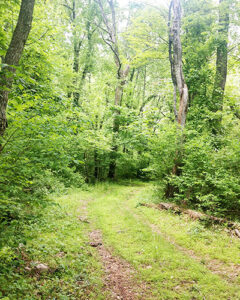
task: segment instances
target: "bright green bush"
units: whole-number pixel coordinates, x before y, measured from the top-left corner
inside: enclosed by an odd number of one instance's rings
[[[158,193],[160,197],[164,197],[164,192],[169,184],[174,188],[174,195],[172,199],[167,199],[175,202],[206,211],[213,214],[237,216],[240,209],[240,155],[239,157],[240,149],[239,137],[233,134],[224,137],[221,141],[222,148],[216,148],[215,143],[215,137],[211,137],[208,133],[199,134],[190,130],[185,133],[185,139],[181,153],[181,164],[179,168],[180,175],[171,175],[174,164],[174,159],[176,155],[176,148],[174,148],[174,139],[177,140],[177,136],[173,133],[163,134],[164,138],[160,135],[155,144],[155,152],[153,168],[157,170],[156,177],[159,181],[159,186]]]

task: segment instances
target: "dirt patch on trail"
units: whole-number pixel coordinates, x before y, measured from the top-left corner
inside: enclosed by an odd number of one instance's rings
[[[143,282],[137,282],[135,276],[135,271],[129,263],[118,257],[112,255],[110,251],[103,245],[102,239],[102,235],[100,230],[93,230],[89,235],[90,241],[90,245],[97,248],[99,254],[104,268],[105,276],[104,280],[105,286],[106,291],[110,293],[110,299],[134,300],[141,299],[151,299],[150,286]]]

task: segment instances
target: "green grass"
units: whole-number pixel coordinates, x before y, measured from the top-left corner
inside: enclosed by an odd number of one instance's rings
[[[187,229],[185,235],[182,233],[180,219],[172,227],[175,216],[170,215],[169,213],[161,214],[157,211],[146,208],[136,208],[137,203],[141,200],[146,199],[150,187],[107,185],[104,184],[97,186],[92,194],[93,201],[89,203],[89,212],[95,222],[97,228],[101,228],[106,243],[114,249],[115,253],[130,262],[138,271],[138,278],[148,282],[152,285],[153,299],[240,299],[240,294],[238,284],[229,284],[218,276],[213,274],[203,265],[197,262],[180,252],[162,237],[153,233],[149,226],[145,225],[137,215],[143,216],[151,221],[156,221],[155,224],[170,223],[168,228],[166,224],[166,233],[169,228],[171,235],[176,230],[179,234],[179,241],[183,236],[185,240],[184,245],[187,246],[188,236]],[[234,246],[230,247],[230,251],[228,254],[228,248],[218,250],[225,258],[229,260],[228,255],[233,253],[236,258],[239,252],[234,241]],[[197,249],[199,240],[201,248],[202,243],[202,237],[195,237],[193,249]],[[214,251],[211,244],[206,245],[205,253],[211,253]],[[221,233],[214,233],[220,242],[221,239]],[[224,235],[222,243],[225,245],[227,237]],[[181,229],[176,229],[177,225]],[[207,230],[205,234],[210,234]],[[185,224],[189,222],[185,220]],[[177,236],[176,232],[173,236]]]
[[[89,299],[104,300],[108,298],[103,286],[103,273],[101,261],[96,249],[89,246],[88,234],[91,230],[98,229],[102,231],[105,246],[112,250],[113,254],[121,257],[130,263],[136,271],[136,281],[145,281],[150,285],[152,295],[149,299],[240,299],[239,282],[227,282],[219,276],[212,273],[204,263],[204,259],[217,259],[226,265],[231,263],[240,264],[240,241],[219,229],[204,228],[201,223],[163,211],[138,206],[139,203],[152,201],[152,185],[138,182],[124,182],[120,184],[101,184],[91,187],[86,191],[75,190],[61,197],[54,197],[53,204],[44,209],[40,218],[34,218],[24,225],[15,220],[11,225],[1,229],[0,240],[0,299],[9,300],[22,299],[26,300],[43,299]],[[203,260],[199,263],[172,245],[164,236],[168,236],[184,248],[193,250]],[[40,274],[35,271],[34,266],[38,263],[43,263],[49,266],[49,272]],[[87,214],[90,224],[79,221],[78,217]],[[150,224],[154,224],[163,235],[152,232]]]
[[[189,249],[194,250],[195,253],[200,255],[200,256],[212,259],[217,259],[227,264],[233,263],[240,264],[240,240],[237,238],[224,231],[224,227],[218,226],[206,228],[202,222],[191,220],[187,215],[176,215],[171,212],[138,206],[138,214],[144,219],[149,221],[160,229],[162,233],[166,234],[171,237],[180,245]],[[131,204],[133,208],[138,202],[152,202],[152,188],[146,189],[138,196],[131,200]]]
[[[3,253],[3,249],[8,249],[7,253],[0,257],[0,263],[5,266],[0,278],[0,298],[7,299],[63,299],[105,299],[102,290],[102,276],[101,265],[96,259],[95,250],[88,246],[88,241],[87,234],[89,225],[79,221],[78,217],[82,212],[82,203],[78,192],[72,192],[69,195],[55,198],[55,204],[48,207],[44,210],[43,215],[39,220],[35,220],[33,224],[24,225],[21,229],[22,242],[19,246],[11,247],[7,245],[11,242],[6,240],[5,247],[3,247],[0,253]],[[38,274],[34,269],[35,263],[42,263],[48,265],[50,269],[48,273]],[[13,231],[12,225],[5,231],[5,236],[15,240],[13,234],[9,234]],[[12,257],[8,257],[10,248],[12,252]],[[8,265],[3,259],[9,258]],[[32,271],[26,270],[26,267],[32,269]]]

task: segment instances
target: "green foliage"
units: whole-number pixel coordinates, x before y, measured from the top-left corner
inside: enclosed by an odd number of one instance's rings
[[[137,178],[144,180],[154,179],[159,182],[158,197],[163,199],[170,184],[175,192],[170,200],[215,214],[237,216],[240,210],[239,111],[239,49],[238,45],[239,28],[239,4],[234,1],[230,24],[228,80],[222,110],[213,110],[217,106],[212,96],[215,70],[216,49],[219,42],[218,29],[218,5],[212,0],[191,0],[183,1],[182,39],[184,75],[189,89],[189,103],[187,125],[183,138],[175,123],[172,101],[173,90],[168,57],[168,42],[167,13],[165,8],[133,3],[129,6],[129,16],[116,4],[117,42],[122,71],[123,65],[130,64],[129,76],[122,81],[117,77],[116,58],[111,49],[101,13],[95,0],[76,1],[76,15],[74,20],[72,2],[68,0],[69,8],[55,0],[47,1],[41,0],[36,3],[32,29],[19,65],[16,69],[12,90],[9,95],[8,114],[8,127],[5,136],[0,138],[0,239],[0,266],[5,274],[8,268],[17,268],[22,261],[16,249],[20,243],[26,244],[25,232],[44,217],[40,214],[45,206],[52,204],[49,198],[52,193],[60,194],[72,187],[82,187],[87,183],[94,183],[107,180],[113,151],[116,158],[116,179]],[[0,30],[0,64],[6,52],[18,17],[20,1],[1,1]],[[118,86],[123,86],[123,95],[118,106],[115,100],[116,90]],[[211,125],[214,121],[220,124],[219,134],[212,136]],[[29,282],[19,279],[21,287],[27,291]],[[172,175],[173,166],[178,163],[178,175]],[[116,133],[113,129],[114,119],[119,127]],[[5,237],[14,236],[7,245]],[[80,96],[77,102],[73,100],[76,93]],[[110,7],[104,0],[104,8]]]
[[[157,197],[163,202],[167,188],[172,187],[171,201],[205,211],[212,214],[239,218],[240,204],[240,139],[239,46],[240,4],[236,1],[230,1],[229,62],[228,79],[221,111],[213,96],[216,67],[216,50],[221,38],[218,21],[218,3],[212,0],[182,0],[183,15],[181,37],[183,52],[183,71],[189,90],[189,103],[186,129],[181,132],[176,124],[173,109],[173,90],[168,55],[168,15],[165,7],[133,3],[125,10],[114,1],[116,24],[116,46],[114,50],[106,24],[113,27],[108,1],[103,0],[104,17],[96,1],[91,0],[75,1],[36,1],[32,29],[19,64],[13,77],[13,87],[9,95],[8,112],[8,128],[0,143],[0,299],[28,299],[26,295],[32,294],[31,299],[81,299],[86,295],[90,300],[98,297],[93,286],[99,284],[92,271],[97,264],[86,247],[85,225],[80,226],[78,216],[79,207],[78,196],[89,197],[85,192],[73,194],[69,199],[62,197],[55,203],[50,200],[53,193],[60,195],[73,187],[82,189],[86,183],[93,184],[107,180],[112,156],[116,158],[116,179],[153,179],[158,182]],[[152,239],[152,231],[143,223],[140,229],[133,210],[137,202],[129,196],[127,188],[120,191],[116,186],[105,184],[95,186],[98,193],[90,193],[94,200],[91,205],[96,221],[106,235],[106,240],[114,244],[121,255],[140,268],[144,279],[161,284],[154,287],[166,298],[175,297],[173,282],[190,298],[200,297],[197,284],[186,292],[178,280],[185,271],[186,283],[194,272],[208,296],[210,292],[205,284],[205,270],[197,264],[193,267],[162,238]],[[231,262],[221,251],[231,242],[226,238],[221,249],[214,250],[207,248],[206,243],[219,243],[221,239],[207,232],[198,224],[193,224],[161,214],[161,218],[154,212],[142,212],[137,218],[144,218],[144,213],[165,232],[170,232],[182,247],[185,243],[196,251]],[[0,1],[0,63],[1,67],[17,21],[21,0]],[[26,266],[32,270],[38,261],[49,263],[51,274],[28,273]],[[224,298],[225,284],[207,273],[210,284],[217,282],[216,297]],[[116,103],[116,87],[124,88],[120,103]],[[126,65],[130,67],[128,76],[122,80],[118,80]],[[220,131],[213,136],[212,123],[218,123]],[[153,258],[153,272],[146,268],[146,262]],[[117,235],[112,232],[119,227],[127,230]],[[234,245],[233,256],[236,263],[238,246]],[[171,253],[170,270],[165,267],[164,260],[168,261]],[[130,208],[125,209],[125,198],[129,199]],[[178,278],[172,278],[172,269],[177,272]],[[173,176],[173,169],[176,164],[178,173]],[[142,253],[138,252],[143,245],[147,250]],[[116,132],[113,127],[114,121],[119,126]],[[159,241],[163,244],[160,252]],[[162,282],[167,282],[163,290]],[[199,248],[194,244],[197,239]],[[159,261],[163,260],[159,270]]]
[[[48,207],[42,210],[42,216],[27,223],[12,223],[7,227],[0,226],[0,230],[5,232],[4,236],[0,234],[0,295],[1,299],[5,297],[9,299],[36,299],[40,298],[73,299],[81,299],[87,294],[89,299],[95,299],[100,292],[101,288],[101,272],[99,264],[95,256],[94,250],[90,246],[86,247],[88,225],[79,221],[78,215],[82,205],[75,193],[71,193],[71,196],[65,197],[56,196]],[[39,263],[44,264],[49,268],[47,272],[38,272],[36,268]]]
[[[176,148],[172,146],[177,139],[177,135],[171,137],[174,139],[170,142],[171,148],[162,141],[161,146],[165,148],[158,147],[156,152],[154,166],[158,165],[158,169],[154,167],[157,171],[157,177],[165,179],[165,184],[170,184],[176,191],[172,200],[190,207],[201,209],[210,213],[218,215],[238,216],[238,212],[240,208],[240,193],[239,168],[238,154],[240,149],[236,134],[230,133],[221,139],[222,149],[215,149],[215,137],[211,137],[208,133],[202,134],[198,134],[196,131],[190,130],[185,132],[185,141],[182,150],[180,170],[180,175],[171,175],[171,169],[174,165],[174,160],[176,153]],[[163,192],[166,188],[166,186],[161,183],[160,187]],[[168,154],[168,161],[165,160],[166,157],[165,150]]]
[[[174,163],[174,159],[176,154],[177,146],[177,126],[173,123],[165,125],[159,127],[158,135],[153,136],[151,139],[150,146],[152,150],[151,155],[152,153],[152,163],[150,167],[154,177],[162,181],[171,173]]]

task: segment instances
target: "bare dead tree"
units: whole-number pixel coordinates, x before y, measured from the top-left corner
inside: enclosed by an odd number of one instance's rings
[[[1,71],[0,84],[0,135],[3,136],[5,131],[7,127],[7,122],[6,111],[7,109],[9,92],[11,91],[13,82],[13,78],[15,71],[14,66],[17,66],[19,62],[21,57],[29,34],[31,29],[35,0],[22,0],[19,14],[17,24],[13,33],[11,41],[5,56],[2,61],[3,67]]]

